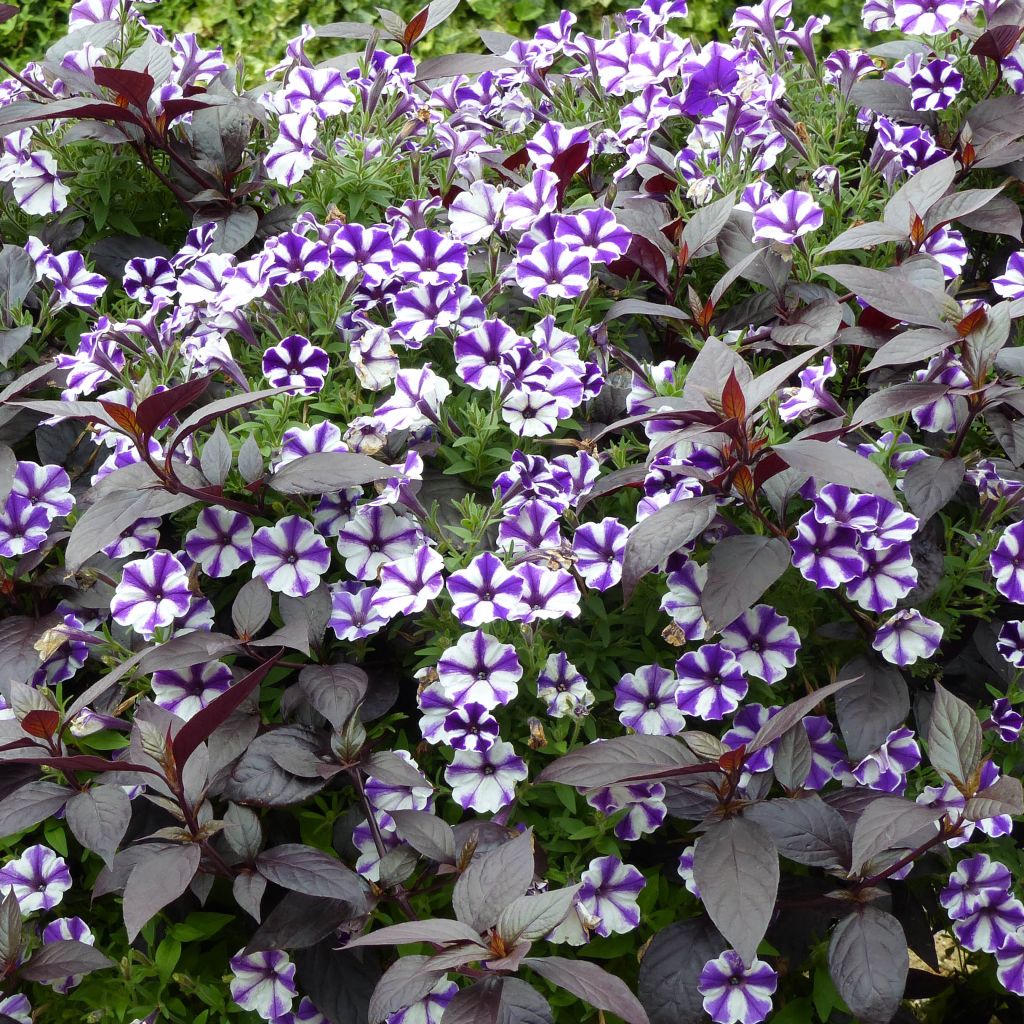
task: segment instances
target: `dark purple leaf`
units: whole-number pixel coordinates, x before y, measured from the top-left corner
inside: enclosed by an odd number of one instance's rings
[[[418,62],[416,70],[416,82],[422,82],[455,77],[463,75],[476,75],[489,71],[498,71],[514,66],[507,59],[495,55],[470,53],[453,53],[426,59]]]
[[[761,598],[766,590],[781,577],[790,564],[791,550],[788,543],[777,538],[753,535],[738,535],[721,539],[712,548],[707,567],[707,579],[701,594],[702,612],[713,634],[734,621]]]
[[[934,768],[960,789],[965,787],[970,781],[981,760],[983,749],[983,736],[981,724],[973,708],[936,682],[935,687],[935,697],[927,728],[928,758]]]
[[[139,664],[140,672],[147,673],[160,670],[180,670],[218,658],[237,650],[239,645],[236,639],[225,634],[206,630],[196,630],[192,632],[177,635],[159,646],[146,652]]]
[[[136,419],[144,435],[149,436],[167,420],[202,396],[209,389],[210,377],[200,377],[163,391],[152,394],[141,402],[135,412]]]
[[[259,215],[256,209],[249,206],[233,206],[210,213],[203,211],[196,214],[193,222],[195,226],[205,223],[212,222],[217,225],[211,251],[223,254],[232,254],[237,252],[250,242],[255,235],[259,224]]]
[[[367,456],[351,452],[319,452],[292,460],[271,475],[269,483],[274,489],[283,494],[317,494],[328,493],[402,475],[399,471]]]
[[[61,981],[70,976],[88,974],[94,971],[116,966],[115,962],[93,946],[74,940],[58,940],[46,944],[37,950],[26,964],[19,969],[18,974],[23,979],[45,984]]]
[[[560,924],[568,915],[580,886],[578,884],[537,894],[518,897],[503,909],[497,920],[496,930],[509,948],[524,940],[531,941],[541,938]]]
[[[637,779],[669,769],[692,766],[698,763],[690,749],[678,740],[671,737],[637,735],[615,737],[575,749],[547,766],[537,779],[537,783],[556,782],[580,788],[598,788],[614,785],[627,779]]]
[[[256,403],[265,399],[294,391],[294,387],[277,387],[254,392],[245,392],[217,400],[204,406],[193,413],[180,425],[167,443],[166,452],[168,456],[178,447],[182,440],[202,427],[233,411]]]
[[[430,811],[404,810],[388,812],[395,821],[399,836],[422,855],[439,863],[454,864],[456,856],[454,833],[450,826]]]
[[[842,232],[821,250],[821,254],[838,251],[864,249],[894,241],[900,241],[909,238],[909,223],[903,228],[877,221],[856,225]]]
[[[841,815],[815,794],[799,799],[775,799],[755,804],[744,811],[744,817],[757,823],[771,836],[780,856],[804,865],[829,869],[847,868],[849,864],[851,848],[851,837],[849,828]]]
[[[260,684],[282,655],[284,651],[280,651],[267,661],[253,670],[189,719],[179,731],[174,739],[172,749],[179,770],[183,768],[191,755],[200,744],[207,740],[217,727],[223,723]]]
[[[979,210],[959,218],[960,225],[974,231],[999,235],[1005,235],[1020,241],[1022,234],[1022,216],[1020,208],[1014,200],[1005,195],[999,195]]]
[[[747,745],[747,753],[751,754],[769,745],[779,739],[791,728],[812,712],[815,707],[828,697],[855,684],[858,678],[851,670],[854,664],[847,665],[842,678],[815,691],[783,707],[781,711],[766,722]]]
[[[334,946],[339,941],[331,934],[354,917],[351,902],[326,899],[289,891],[265,918],[245,949],[249,952],[276,949],[303,949],[314,946],[329,935]]]
[[[69,800],[65,808],[66,820],[72,832],[82,845],[100,856],[108,867],[112,866],[114,855],[128,827],[132,815],[131,803],[126,792],[118,785],[97,785],[78,793]]]
[[[379,32],[373,25],[360,22],[333,22],[315,28],[314,33],[316,37],[323,38],[358,39],[370,39]]]
[[[904,722],[911,706],[906,683],[900,671],[875,657],[861,656],[846,664],[840,671],[844,677],[856,679],[836,699],[836,716],[849,753],[854,762],[858,762],[883,743],[891,731]]]
[[[390,1014],[396,1014],[425,997],[443,975],[442,971],[425,968],[430,957],[419,955],[402,956],[386,971],[377,984],[370,1002],[368,1012],[369,1024],[381,1024]]]
[[[527,830],[501,846],[483,852],[477,851],[456,882],[452,897],[452,905],[458,920],[478,933],[494,925],[502,911],[525,892],[533,882],[535,870],[532,831]]]
[[[239,638],[251,639],[260,631],[269,619],[272,609],[272,595],[261,578],[255,577],[244,584],[237,594],[231,609],[232,620]]]
[[[851,862],[851,871],[858,873],[870,859],[889,850],[906,846],[908,838],[937,821],[945,812],[945,808],[923,805],[896,796],[884,796],[871,802],[860,816],[853,831]]]
[[[703,1009],[703,999],[696,986],[706,962],[719,956],[728,943],[704,916],[675,922],[654,935],[641,960],[638,983],[638,994],[652,1024],[704,1024],[707,1019]]]
[[[709,916],[719,930],[747,964],[751,962],[766,931],[774,911],[779,879],[778,855],[769,833],[754,821],[743,818],[729,818],[714,823],[697,839],[694,855],[694,878]]]
[[[813,763],[813,755],[806,729],[801,726],[793,726],[782,735],[778,742],[774,754],[772,769],[776,779],[788,791],[795,791],[801,789],[806,781]]]
[[[382,972],[375,950],[337,950],[338,942],[332,937],[322,941],[312,948],[304,949],[295,956],[297,986],[327,1019],[328,1024],[363,1024],[368,1018],[369,1001]]]
[[[90,70],[97,85],[110,89],[137,108],[143,115],[147,114],[149,100],[155,86],[154,78],[147,73],[127,70],[123,68],[109,68],[97,65]]]
[[[874,423],[882,419],[901,415],[921,406],[929,404],[943,397],[949,390],[949,385],[936,382],[911,382],[899,384],[875,393],[863,401],[854,412],[851,419],[851,425],[856,426]]]
[[[578,502],[577,510],[581,511],[591,502],[597,498],[624,488],[641,486],[649,471],[647,465],[636,465],[625,467],[599,477],[593,488]]]
[[[475,943],[480,946],[480,935],[465,923],[444,919],[431,919],[429,920],[404,922],[378,929],[351,939],[345,948],[354,948],[366,946],[394,946],[413,943]]]
[[[699,257],[709,255],[711,251],[706,248],[718,237],[728,220],[735,206],[735,190],[709,204],[697,208],[683,226],[679,247],[684,251],[687,262]]]
[[[700,536],[714,519],[718,508],[713,497],[701,496],[675,501],[646,518],[630,530],[624,555],[622,581],[624,600],[628,602],[641,578],[685,545]]]
[[[687,321],[693,319],[689,313],[675,306],[651,302],[639,299],[624,299],[614,302],[608,309],[604,316],[605,323],[624,316],[648,316],[654,318],[666,318]]]
[[[372,753],[363,761],[361,766],[365,773],[386,785],[416,788],[432,788],[430,784],[419,770],[392,751],[384,750]]]
[[[919,362],[943,351],[959,341],[959,337],[951,327],[939,328],[926,328],[906,330],[882,346],[875,354],[867,365],[865,370],[872,370],[880,367],[902,365]]]
[[[233,884],[233,895],[240,908],[258,922],[262,919],[261,907],[262,899],[266,889],[267,881],[261,874],[253,871],[243,871],[236,875]]]
[[[819,485],[829,482],[840,483],[853,489],[880,496],[896,503],[896,498],[885,475],[877,465],[848,448],[837,443],[813,440],[793,440],[774,446],[773,450],[789,466],[813,477]]]
[[[22,916],[17,897],[11,887],[0,899],[0,974],[6,975],[9,968],[20,960],[22,949]]]
[[[849,290],[862,298],[872,307],[892,318],[913,324],[941,328],[943,323],[939,315],[942,306],[943,294],[929,291],[912,282],[907,274],[900,272],[901,268],[895,268],[885,271],[854,265],[829,265],[818,268],[819,272],[832,277]]]
[[[514,977],[505,975],[502,979],[501,1002],[497,1024],[553,1024],[552,1012],[548,1003],[532,986]]]
[[[256,738],[235,765],[223,788],[226,797],[237,802],[262,806],[281,806],[299,802],[320,791],[326,783],[323,779],[300,778],[282,769],[274,756],[298,747],[315,754],[317,750],[316,734],[302,726],[287,726],[274,729]]]
[[[19,8],[14,5],[6,3],[0,3],[0,24],[10,20],[19,14]]]
[[[909,965],[906,939],[898,921],[889,914],[871,906],[864,906],[843,919],[835,928],[830,942],[828,955],[829,971],[839,993],[856,1018],[867,1024],[887,1024],[896,1014],[903,996]]]
[[[64,806],[74,791],[68,787],[41,780],[30,782],[0,801],[0,837],[11,836],[30,829],[37,824],[53,816]]]
[[[270,881],[284,888],[314,896],[351,902],[356,915],[365,904],[366,888],[360,877],[330,854],[301,844],[283,844],[266,850],[256,858],[256,866],[259,872]]]
[[[967,801],[965,812],[969,820],[976,821],[1001,815],[1024,816],[1024,792],[1020,779],[1005,774],[991,785]]]
[[[195,875],[201,859],[201,849],[196,843],[151,846],[149,854],[135,865],[125,884],[122,910],[129,941],[133,942],[143,926],[161,910],[184,893]]]
[[[560,957],[526,958],[523,963],[546,980],[583,1000],[596,1008],[616,1014],[629,1024],[650,1024],[644,1008],[621,979],[615,977],[593,963],[581,960],[572,960]]]
[[[336,730],[340,728],[351,716],[365,696],[368,683],[366,672],[356,666],[344,664],[331,665],[313,665],[304,667],[299,674],[299,688],[310,704],[326,718]],[[421,780],[420,785],[426,784]]]

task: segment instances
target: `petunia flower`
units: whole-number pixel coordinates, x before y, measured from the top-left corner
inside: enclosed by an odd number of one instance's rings
[[[444,729],[449,745],[458,750],[485,751],[498,739],[499,729],[497,721],[489,709],[477,703],[470,703],[449,712],[444,721]]]
[[[696,884],[693,869],[695,850],[695,845],[688,845],[680,855],[677,866],[677,873],[684,883],[685,888],[698,899],[702,899],[699,890]]]
[[[34,462],[19,460],[11,485],[10,493],[19,495],[26,499],[34,506],[44,509],[51,519],[67,516],[74,506],[75,500],[71,492],[71,484],[67,472],[57,465],[40,465]]]
[[[598,921],[593,930],[600,937],[630,932],[640,924],[640,913],[637,900],[647,881],[639,870],[614,856],[603,856],[591,860],[587,871],[583,872],[580,877],[582,884],[578,897],[580,905]]]
[[[1005,529],[989,557],[989,561],[998,593],[1014,603],[1024,604],[1024,521],[1013,523]]]
[[[620,712],[619,721],[625,726],[645,735],[676,735],[685,728],[685,718],[676,701],[678,682],[674,674],[669,670],[657,665],[645,665],[633,672],[624,674],[616,686],[614,707]]]
[[[36,844],[29,847],[23,851],[19,858],[8,861],[0,870],[0,897],[12,891],[24,916],[40,910],[50,910],[62,901],[64,893],[72,887],[72,881],[65,860],[48,847]]]
[[[476,390],[489,391],[498,387],[502,380],[502,357],[527,346],[528,342],[501,319],[488,319],[468,332],[462,333],[455,339],[454,346],[457,373],[464,383]]]
[[[330,553],[327,545],[309,521],[296,514],[282,519],[274,526],[261,527],[253,535],[251,544],[254,564],[252,576],[262,578],[271,591],[283,593],[292,597],[305,597],[318,587],[321,576],[329,569]]]
[[[953,922],[953,931],[956,939],[965,949],[975,952],[995,953],[1024,926],[1024,904],[1008,893],[1002,898],[982,905],[976,910]]]
[[[690,559],[686,559],[681,567],[668,575],[667,582],[668,590],[661,600],[660,607],[670,615],[675,625],[679,628],[682,639],[689,642],[703,640],[706,634],[707,623],[703,616],[701,601],[702,592],[707,576],[707,568]]]
[[[520,597],[508,616],[509,620],[527,623],[545,619],[577,618],[580,614],[580,591],[575,579],[569,572],[561,568],[551,569],[533,562],[526,562],[516,567],[513,575],[520,581]]]
[[[1024,620],[1010,620],[1003,623],[996,638],[996,650],[1007,662],[1016,668],[1024,667]]]
[[[857,578],[863,574],[865,567],[864,557],[859,549],[857,532],[851,528],[818,522],[812,512],[807,512],[797,521],[796,536],[791,543],[793,564],[807,580],[813,583],[820,589],[834,589]]]
[[[32,1024],[32,1009],[28,998],[22,994],[14,994],[0,999],[0,1017],[6,1016],[20,1024]]]
[[[770,241],[791,245],[804,235],[821,227],[824,220],[823,210],[808,193],[796,190],[789,190],[776,199],[760,207],[753,215],[753,242]]]
[[[604,591],[618,583],[622,574],[622,561],[629,533],[629,529],[613,517],[606,517],[598,523],[583,523],[577,529],[573,538],[573,551],[576,566],[586,585],[595,590]]]
[[[307,997],[302,997],[297,1007],[288,1011],[284,1014],[273,1018],[269,1024],[328,1024],[327,1019]]]
[[[760,1024],[772,1011],[771,997],[777,989],[778,975],[767,963],[756,958],[746,968],[740,955],[729,948],[718,957],[707,962],[701,972],[697,988],[703,998],[703,1007],[716,1024]]]
[[[1003,742],[1012,743],[1018,740],[1024,725],[1024,717],[1019,712],[1015,711],[1007,698],[998,698],[993,703],[989,720],[986,727],[995,729],[999,737]]]
[[[1004,273],[992,279],[991,284],[996,293],[1003,298],[1012,299],[1024,298],[1024,250],[1012,253],[1008,258]]]
[[[82,254],[75,250],[68,250],[58,255],[52,255],[43,268],[43,277],[53,282],[54,294],[57,300],[54,308],[61,308],[68,305],[87,308],[93,306],[104,293],[108,284],[106,278],[88,271]]]
[[[529,254],[520,256],[515,263],[515,280],[529,298],[535,301],[542,296],[567,299],[575,298],[587,290],[592,270],[590,261],[563,241],[551,240],[537,245]]]
[[[115,621],[148,638],[158,629],[168,626],[177,618],[187,614],[191,604],[191,594],[187,573],[178,558],[166,551],[156,551],[145,558],[128,563],[124,568],[120,582],[116,585],[111,604],[111,612]]]
[[[314,345],[304,335],[288,335],[279,344],[266,349],[262,359],[262,370],[271,387],[290,387],[298,389],[299,394],[312,395],[322,390],[330,365],[326,351]]]
[[[1024,932],[1019,930],[1010,935],[995,953],[997,968],[996,974],[999,982],[1007,991],[1018,996],[1024,996]]]
[[[586,798],[589,805],[609,818],[625,809],[626,814],[617,821],[613,830],[615,837],[628,842],[636,841],[646,834],[654,832],[665,820],[668,811],[664,802],[666,791],[662,783],[638,783],[604,787],[587,793]]]
[[[375,579],[381,566],[413,554],[423,545],[423,536],[413,519],[396,514],[393,509],[382,506],[358,507],[347,523],[338,530],[337,549],[345,561],[346,570],[356,579],[365,580]]]
[[[467,567],[450,575],[446,585],[453,602],[453,611],[463,626],[476,627],[498,620],[508,620],[519,605],[523,587],[523,579],[509,571],[501,561],[491,552],[485,552],[473,558]]]
[[[870,753],[851,769],[851,774],[856,781],[871,789],[885,792],[902,794],[906,785],[906,774],[921,764],[921,753],[912,731],[906,728],[899,728],[891,732],[876,752]]]
[[[389,618],[402,614],[412,614],[423,610],[429,602],[439,595],[444,585],[442,573],[444,565],[442,557],[428,545],[422,545],[415,553],[383,566],[380,573],[380,585],[373,600],[378,613]]]
[[[910,543],[905,543],[878,550],[862,549],[864,567],[855,579],[847,583],[846,592],[857,604],[871,612],[880,613],[895,608],[898,602],[909,594],[917,584],[918,575],[913,563]]]
[[[965,0],[893,0],[893,16],[895,26],[899,31],[914,35],[937,36],[946,33],[960,18],[964,12]]]
[[[789,620],[767,605],[759,604],[750,609],[723,630],[721,634],[721,645],[735,655],[744,673],[772,684],[781,681],[795,664],[800,645],[799,633],[789,625]]]
[[[183,669],[158,670],[153,673],[151,686],[154,697],[154,703],[187,721],[232,685],[233,675],[230,668],[221,662],[213,661],[194,665]]]
[[[377,587],[368,585],[352,584],[342,584],[332,591],[332,610],[329,625],[340,640],[354,641],[363,639],[380,631],[390,621],[390,617],[382,613],[381,606],[375,601]]]
[[[687,652],[675,663],[678,682],[676,699],[679,711],[708,720],[720,720],[737,708],[747,692],[748,685],[740,663],[735,656],[720,643],[703,645],[695,652]]]
[[[187,556],[200,565],[205,574],[214,578],[224,578],[252,559],[251,544],[253,529],[251,521],[244,514],[215,505],[203,508],[198,515],[195,527],[186,534],[184,545]]]
[[[999,862],[994,862],[985,854],[979,853],[971,857],[961,860],[949,877],[948,884],[940,892],[939,901],[952,921],[962,920],[986,907],[1003,902],[1009,894],[1013,884],[1013,879],[1009,869]]]
[[[523,670],[513,646],[501,643],[492,636],[479,629],[462,635],[455,645],[447,648],[440,656],[437,667],[438,678],[447,693],[456,694],[459,702],[477,702],[490,709],[507,704],[515,697]]]
[[[228,986],[233,1000],[242,1009],[254,1011],[265,1020],[270,1021],[288,1012],[297,993],[294,982],[295,966],[285,951],[277,949],[246,954],[242,950],[229,960],[233,978]]]
[[[33,503],[22,495],[11,492],[0,510],[0,556],[14,558],[37,550],[45,543],[52,521],[52,516],[45,507]]]
[[[913,664],[920,658],[930,658],[938,648],[944,632],[940,624],[924,616],[915,609],[902,609],[891,616],[878,628],[871,646],[892,664],[903,667]]]
[[[537,697],[547,704],[547,712],[550,717],[560,718],[572,715],[577,707],[589,708],[594,703],[594,697],[585,678],[568,659],[564,651],[549,655],[537,681]]]
[[[516,784],[525,780],[528,774],[525,762],[515,754],[512,743],[497,741],[484,751],[456,750],[453,760],[444,773],[445,780],[452,788],[452,798],[465,810],[472,810],[481,813],[496,813],[514,800]]]
[[[448,211],[451,236],[471,246],[484,240],[493,234],[501,220],[507,190],[498,188],[481,180],[473,181],[467,191],[461,192],[453,201]]]

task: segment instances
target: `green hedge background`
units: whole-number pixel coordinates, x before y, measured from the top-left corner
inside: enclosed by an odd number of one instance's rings
[[[230,60],[242,54],[251,73],[278,61],[288,40],[297,34],[303,22],[319,25],[342,20],[373,21],[374,7],[338,0],[164,0],[143,10],[150,20],[174,31],[194,31],[206,45],[221,45]],[[583,28],[598,33],[602,17],[632,5],[620,0],[464,0],[452,17],[415,48],[418,55],[483,50],[476,32],[480,29],[498,29],[524,38],[538,26],[556,19],[563,5],[575,11]],[[0,26],[0,50],[5,59],[19,66],[40,55],[50,43],[61,36],[71,0],[20,0],[21,12],[10,21]],[[793,13],[799,23],[811,13],[832,17],[825,37],[832,47],[856,45],[860,30],[860,4],[846,0],[796,0]],[[737,4],[691,0],[689,17],[677,27],[706,39],[727,34],[727,25]],[[395,7],[408,20],[423,4],[403,1]],[[344,42],[331,40],[321,45],[334,47],[322,56],[332,56]]]

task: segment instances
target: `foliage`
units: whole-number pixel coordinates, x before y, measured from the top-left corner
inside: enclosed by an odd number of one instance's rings
[[[868,0],[861,18],[883,40],[870,51],[823,50],[821,18],[794,21],[786,0],[739,8],[714,42],[688,39],[683,0],[647,0],[599,40],[565,12],[524,40],[483,30],[486,53],[454,53],[456,0],[364,22],[340,20],[290,44],[266,79],[189,35],[165,36],[148,6],[81,0],[62,39],[0,86],[0,360],[7,369],[0,400],[0,1021],[520,1024],[1017,1019],[1024,990],[1024,903],[1019,900],[1024,572],[1021,173],[1024,141],[1024,6]]]

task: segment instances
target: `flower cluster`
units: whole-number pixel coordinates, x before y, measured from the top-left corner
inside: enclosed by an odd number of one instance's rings
[[[331,1022],[340,978],[365,1017],[394,1024],[438,1024],[450,1003],[467,1019],[498,1019],[511,1004],[547,1020],[550,1008],[515,975],[527,970],[632,1024],[644,1024],[671,977],[718,1024],[755,1024],[811,995],[801,960],[817,955],[853,1017],[895,1017],[908,979],[904,924],[938,898],[970,966],[992,954],[1001,986],[1024,996],[1024,913],[1010,868],[1013,818],[1020,815],[1024,580],[1021,212],[1015,200],[1024,128],[1024,24],[1013,4],[971,0],[866,0],[864,32],[899,31],[903,41],[821,53],[822,16],[796,21],[789,0],[739,7],[715,42],[684,35],[685,0],[647,0],[597,35],[568,11],[526,40],[484,33],[492,53],[417,60],[414,46],[448,9],[434,2],[407,23],[388,12],[374,36],[355,23],[304,29],[259,83],[187,34],[168,35],[139,0],[79,0],[63,43],[0,84],[0,183],[5,195],[0,354],[13,368],[0,400],[7,444],[0,446],[0,755],[13,771],[0,796],[0,822],[91,862],[96,895],[122,894],[121,921],[96,933],[130,961],[143,942],[160,974],[176,943],[209,940],[218,983],[184,986],[191,1016],[243,1011],[274,1024]],[[0,963],[84,1001],[105,958],[84,920],[67,916],[0,950]],[[24,916],[51,910],[72,887],[65,858],[27,838],[0,873]],[[528,955],[533,942],[595,954],[577,979],[561,958]],[[130,233],[114,214],[110,192],[147,195]],[[946,884],[926,854],[968,848]],[[656,922],[635,998],[623,980]],[[370,39],[362,54],[324,54],[339,34]],[[894,950],[892,976],[872,973],[864,950]],[[377,957],[359,947],[408,943],[432,953]],[[28,1020],[27,996],[11,995],[0,1015]],[[146,924],[159,913],[175,921],[168,941]],[[899,902],[879,900],[914,873]]]

